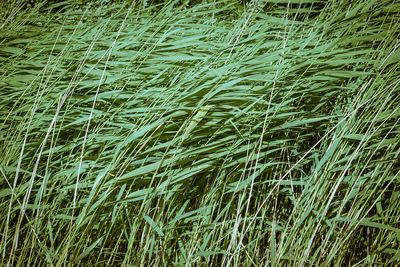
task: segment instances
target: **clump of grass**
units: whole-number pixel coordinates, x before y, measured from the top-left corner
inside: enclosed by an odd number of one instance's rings
[[[399,42],[399,3],[395,1],[294,1],[278,0],[274,1],[206,1],[188,6],[179,5],[178,1],[158,4],[147,1],[124,4],[100,2],[92,6],[76,5],[73,0],[51,5],[44,3],[29,9],[18,3],[2,10],[0,52],[0,101],[1,243],[2,265],[62,265],[66,264],[144,266],[152,265],[279,266],[398,264],[399,260],[399,155],[400,151]]]

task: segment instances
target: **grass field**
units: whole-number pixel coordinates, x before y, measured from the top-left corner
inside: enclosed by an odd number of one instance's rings
[[[196,1],[119,1],[113,4],[106,0],[79,5],[73,0],[52,4],[40,4],[30,7],[18,1],[5,2],[0,8],[0,240],[1,266],[357,266],[388,266],[400,264],[400,0],[343,0],[321,1],[310,0]]]

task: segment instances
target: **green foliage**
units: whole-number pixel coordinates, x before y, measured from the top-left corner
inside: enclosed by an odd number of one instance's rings
[[[304,0],[226,1],[171,1],[86,2],[81,1],[48,2],[31,7],[17,2],[3,5],[0,28],[0,145],[1,265],[20,266],[40,265],[181,266],[301,266],[394,265],[399,264],[400,221],[399,188],[400,121],[399,56],[399,2],[391,0],[325,1]]]

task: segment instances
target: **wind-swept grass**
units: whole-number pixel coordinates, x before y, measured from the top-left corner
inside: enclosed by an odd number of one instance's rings
[[[399,185],[400,122],[399,65],[400,2],[391,0],[330,1],[298,0],[259,0],[244,4],[238,1],[206,1],[188,6],[172,1],[158,5],[149,1],[131,1],[125,5],[97,3],[77,6],[75,0],[53,5],[43,3],[30,9],[16,1],[1,9],[0,30],[0,104],[1,244],[2,265],[19,266],[35,265],[186,266],[324,266],[391,265],[400,263],[400,190]]]

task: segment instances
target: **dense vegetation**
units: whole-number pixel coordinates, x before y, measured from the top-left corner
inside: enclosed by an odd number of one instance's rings
[[[400,42],[400,0],[321,1],[309,0],[211,1],[96,1],[72,1],[44,2],[30,6],[18,1],[5,1],[0,11],[0,145],[1,265],[20,266],[36,265],[187,266],[252,266],[267,265],[313,266],[400,265],[400,124]]]

